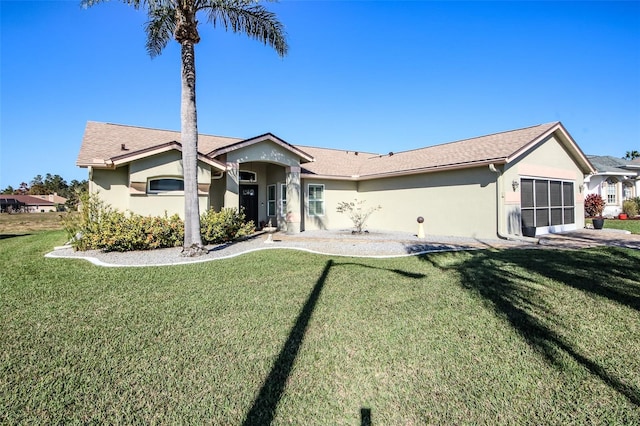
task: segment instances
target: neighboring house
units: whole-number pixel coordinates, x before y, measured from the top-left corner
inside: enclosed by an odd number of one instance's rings
[[[23,212],[27,213],[42,212],[56,212],[56,205],[53,201],[44,200],[35,196],[29,195],[0,195],[0,212]]]
[[[521,235],[521,226],[535,226],[539,234],[584,228],[583,178],[595,170],[561,123],[555,122],[404,152],[379,154],[293,145],[269,133],[249,139],[241,139],[204,135],[199,135],[198,187],[201,210],[244,207],[247,217],[257,224],[270,220],[282,230],[293,232],[315,229],[348,229],[353,225],[347,216],[335,211],[340,201],[366,200],[365,206],[383,206],[368,221],[369,229],[417,232],[417,216],[423,216],[426,234],[486,238]],[[89,189],[113,207],[146,215],[183,214],[184,208],[180,136],[178,132],[93,122],[88,122],[76,165],[89,169]]]
[[[585,194],[600,194],[606,203],[603,216],[616,216],[622,212],[622,207],[623,201],[640,195],[640,158],[632,161],[609,156],[601,156],[587,155],[588,158],[596,170],[594,173],[585,178]]]
[[[67,202],[67,198],[60,196],[56,193],[54,192],[53,194],[39,195],[31,195],[34,197],[53,202],[54,204],[63,206]]]

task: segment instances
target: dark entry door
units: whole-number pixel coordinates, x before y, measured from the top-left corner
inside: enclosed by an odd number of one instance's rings
[[[239,200],[241,208],[244,208],[245,215],[247,221],[252,220],[258,228],[258,185],[240,185],[240,195]]]

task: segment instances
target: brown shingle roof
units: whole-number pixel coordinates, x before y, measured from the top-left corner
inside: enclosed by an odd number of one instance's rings
[[[93,122],[89,121],[86,127],[81,147],[76,164],[80,166],[104,165],[105,161],[130,153],[147,150],[173,142],[180,142],[180,132],[147,128],[114,124]],[[204,153],[212,151],[221,147],[241,141],[242,139],[207,135],[199,135],[198,144],[199,152]]]
[[[56,204],[54,202],[29,195],[4,194],[6,195],[0,195],[0,199],[5,200],[10,200],[12,199],[25,204],[29,205],[48,206],[52,206]]]
[[[305,166],[305,172],[311,175],[330,177],[346,176],[362,179],[380,177],[387,175],[414,173],[436,170],[472,167],[492,163],[501,164],[506,163],[517,157],[532,145],[540,141],[553,131],[559,130],[565,133],[568,144],[572,144],[583,159],[581,161],[584,171],[589,171],[590,165],[577,146],[572,141],[558,121],[526,128],[504,132],[413,150],[382,155],[370,154],[360,154],[356,156],[351,152],[305,147],[304,149],[316,158],[316,162]]]
[[[314,161],[303,165],[302,174],[339,179],[368,179],[398,174],[406,174],[448,169],[467,168],[491,163],[502,164],[510,162],[554,132],[566,148],[573,151],[584,173],[593,172],[593,167],[560,123],[554,122],[424,148],[384,155],[370,153],[294,145],[278,140],[284,146],[290,146],[291,150],[305,155],[300,158]],[[180,132],[103,123],[88,122],[77,162],[78,166],[102,165],[137,158],[164,149],[179,147]],[[222,153],[263,137],[244,139],[205,135],[199,135],[199,151],[202,155]]]

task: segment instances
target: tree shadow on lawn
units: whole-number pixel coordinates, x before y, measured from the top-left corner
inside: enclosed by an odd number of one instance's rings
[[[285,390],[287,380],[292,370],[295,360],[302,345],[309,323],[329,274],[332,268],[340,266],[356,266],[377,269],[392,272],[406,277],[420,279],[425,275],[394,269],[381,268],[352,262],[336,262],[331,258],[326,264],[321,274],[308,297],[297,318],[270,372],[256,398],[243,423],[244,426],[255,425],[267,425],[271,424],[275,416],[278,404]]]
[[[554,330],[551,324],[558,324],[558,319],[548,308],[543,298],[547,292],[537,280],[532,281],[531,274],[548,278],[593,296],[601,297],[640,311],[640,270],[637,266],[640,262],[640,252],[627,251],[617,248],[601,248],[575,251],[553,250],[526,250],[474,251],[454,262],[437,255],[424,255],[420,257],[442,270],[452,270],[460,274],[462,286],[489,301],[498,313],[504,315],[511,325],[529,344],[543,355],[553,366],[561,366],[563,356],[567,355],[613,389],[626,397],[632,403],[640,407],[640,389],[621,380],[611,371],[591,359]]]
[[[22,237],[32,235],[30,234],[0,234],[0,240],[8,239],[18,237]]]

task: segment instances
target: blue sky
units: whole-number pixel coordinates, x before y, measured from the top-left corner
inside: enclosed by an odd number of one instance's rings
[[[385,153],[401,151],[560,120],[586,154],[622,156],[630,149],[640,150],[640,1],[575,2],[285,1],[268,5],[285,25],[290,46],[289,55],[283,59],[259,42],[201,24],[201,43],[196,46],[198,116],[200,133],[246,138],[270,132],[293,144]],[[144,14],[114,0],[83,11],[78,1],[0,1],[1,60],[0,187],[17,186],[39,174],[59,174],[68,180],[87,178],[87,170],[74,166],[87,120],[179,130],[180,88],[179,46],[173,42],[154,60],[145,52]]]

